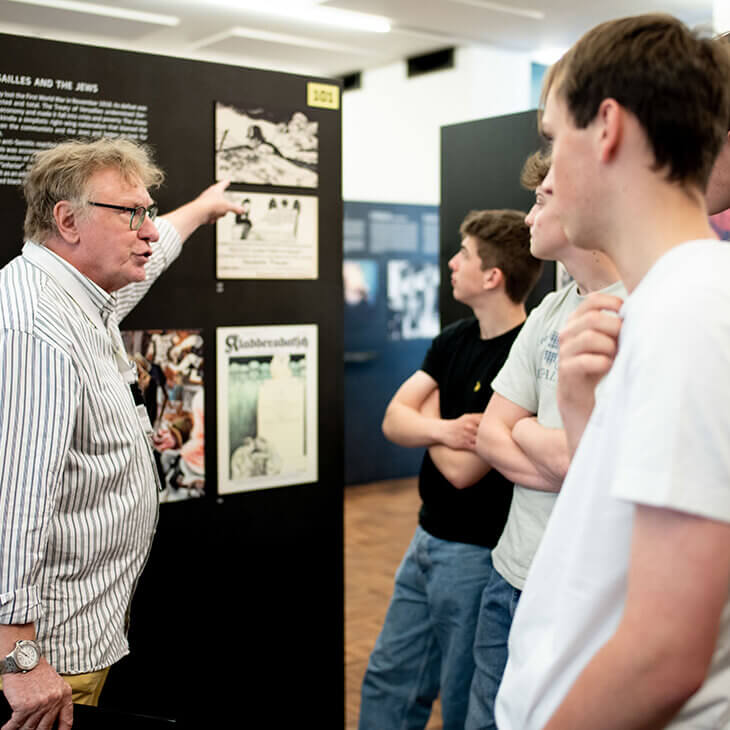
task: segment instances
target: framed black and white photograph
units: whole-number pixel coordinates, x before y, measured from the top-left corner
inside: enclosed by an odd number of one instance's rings
[[[440,332],[440,324],[438,304],[438,298],[440,275],[438,265],[432,262],[414,261],[406,259],[394,259],[387,262],[387,298],[388,320],[388,339],[393,340],[432,339]]]
[[[254,106],[244,107],[216,102],[215,117],[216,146],[215,150],[216,180],[229,179],[231,183],[311,188],[318,188],[318,122],[311,119],[308,111],[296,110],[272,110]]]
[[[281,325],[277,326],[230,327],[217,328],[218,399],[218,493],[224,494],[315,482],[318,478],[317,449],[317,325]]]
[[[318,275],[318,200],[317,196],[298,194],[292,195],[270,194],[248,191],[233,192],[227,191],[225,196],[244,210],[241,214],[224,216],[216,222],[216,271],[218,279],[316,279]]]

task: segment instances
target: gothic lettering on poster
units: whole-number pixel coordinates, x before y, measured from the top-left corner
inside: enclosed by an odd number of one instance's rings
[[[139,385],[153,430],[154,455],[162,488],[160,502],[172,502],[203,496],[205,489],[203,339],[201,331],[196,329],[174,330],[159,330],[122,330],[122,336],[128,355],[136,365]]]
[[[317,325],[283,325],[279,326],[229,327],[217,328],[218,438],[218,493],[223,494],[314,482],[318,480],[317,409]]]
[[[251,106],[232,105],[216,102],[215,116],[216,136],[215,159],[217,180],[228,179],[233,183],[312,188],[318,187],[318,122],[311,120],[306,112],[298,110],[274,110]]]

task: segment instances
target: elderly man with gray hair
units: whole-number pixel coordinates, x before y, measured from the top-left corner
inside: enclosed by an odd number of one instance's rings
[[[96,705],[109,667],[129,652],[127,634],[131,597],[150,550],[158,513],[158,482],[149,440],[151,430],[144,406],[138,406],[133,395],[135,372],[125,355],[118,324],[180,253],[183,242],[202,224],[239,210],[224,198],[225,181],[209,187],[195,199],[160,219],[149,192],[164,179],[147,148],[123,139],[100,139],[90,142],[68,141],[36,154],[24,179],[26,241],[21,254],[0,271],[0,513],[3,517],[0,544],[0,675],[13,715],[3,730],[52,727],[57,718],[59,730],[69,730],[73,721],[72,701]]]

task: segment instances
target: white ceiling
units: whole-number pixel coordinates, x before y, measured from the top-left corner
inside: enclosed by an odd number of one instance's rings
[[[177,25],[164,25],[144,20],[122,19],[87,12],[0,0],[0,31],[91,44],[312,75],[337,76],[382,65],[449,46],[486,44],[535,53],[541,49],[569,46],[584,31],[604,19],[649,11],[671,12],[691,25],[711,25],[713,0],[614,0],[610,3],[593,0],[392,0],[131,0],[96,1],[74,0],[67,4],[86,9],[124,9],[179,18]],[[309,5],[380,15],[391,21],[390,33],[363,32],[327,27],[314,20],[314,11],[305,8]],[[267,11],[286,1],[305,9],[305,18],[298,20],[288,15],[268,16]]]

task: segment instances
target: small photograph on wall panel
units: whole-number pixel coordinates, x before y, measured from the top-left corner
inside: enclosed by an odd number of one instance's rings
[[[556,291],[566,286],[572,282],[573,278],[562,263],[558,261],[556,264]]]
[[[710,216],[710,222],[718,237],[722,240],[730,241],[730,209],[712,216]]]
[[[237,106],[216,102],[215,115],[216,139],[215,155],[217,180],[228,179],[233,183],[312,188],[318,187],[318,122],[310,120],[307,112],[296,110],[278,110],[264,109],[253,105],[249,107]]]
[[[201,329],[161,330],[122,330],[122,336],[128,355],[137,365],[138,383],[153,430],[154,457],[163,490],[160,496],[160,502],[174,502],[203,496],[205,488],[205,472],[203,339]]]
[[[347,306],[354,307],[364,303],[374,307],[378,296],[378,262],[373,259],[344,258],[343,265],[344,299]]]
[[[397,259],[387,262],[388,340],[431,339],[440,333],[440,327],[438,300],[440,275],[437,263]]]
[[[228,190],[225,195],[232,202],[242,207],[244,212],[235,216],[230,215],[220,218],[216,225],[216,274],[218,279],[316,279],[318,275],[318,197],[311,195],[287,195]]]
[[[345,324],[345,331],[354,330],[359,330],[372,326],[376,313],[379,283],[378,278],[378,262],[373,259],[362,259],[346,258],[343,262],[343,281],[345,308],[344,318]]]
[[[275,326],[229,327],[217,328],[218,494],[225,494],[314,482],[318,480],[318,464],[317,325],[279,325]]]

